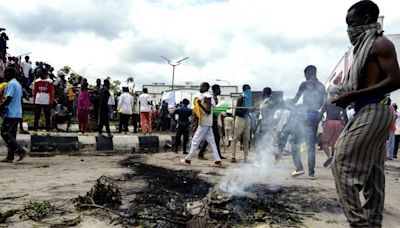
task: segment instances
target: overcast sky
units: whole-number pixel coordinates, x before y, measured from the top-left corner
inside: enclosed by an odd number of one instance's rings
[[[175,85],[190,81],[196,84],[206,80],[212,84],[218,79],[226,80],[232,85],[250,84],[254,90],[260,90],[268,85],[274,90],[282,90],[288,95],[295,94],[299,84],[304,79],[303,70],[309,63],[317,66],[319,79],[324,82],[349,45],[346,31],[345,16],[348,8],[357,1],[349,0],[322,1],[318,0],[232,0],[228,1],[194,0],[155,0],[151,1],[135,0],[128,1],[106,0],[16,0],[0,2],[1,11],[0,15],[1,27],[5,27],[10,38],[8,45],[10,54],[15,55],[31,52],[32,61],[46,61],[58,69],[65,65],[71,66],[75,71],[93,81],[97,78],[111,77],[123,81],[129,76],[134,76],[137,86],[148,83],[160,82],[171,83],[172,69],[160,55],[176,60],[186,57],[191,57],[176,68]],[[384,27],[387,34],[399,33],[400,26],[400,0],[380,0],[376,2],[385,18]],[[228,82],[219,82],[222,86]]]

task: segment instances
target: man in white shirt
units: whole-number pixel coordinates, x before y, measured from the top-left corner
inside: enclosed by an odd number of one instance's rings
[[[110,96],[108,102],[109,114],[109,118],[110,120],[114,119],[114,113],[115,109],[114,108],[115,104],[115,100],[114,93],[111,89],[109,92],[110,92]]]
[[[152,131],[151,112],[151,103],[149,102],[150,98],[150,95],[148,94],[148,90],[147,88],[143,88],[143,92],[139,97],[139,104],[140,108],[139,109],[140,111],[141,125],[142,132],[145,136],[148,132],[150,135]]]
[[[199,121],[199,125],[197,128],[196,132],[193,137],[189,153],[185,159],[180,159],[179,162],[182,165],[189,166],[195,154],[195,150],[199,147],[200,142],[205,139],[209,145],[213,153],[214,159],[215,161],[208,166],[213,167],[221,167],[221,159],[219,155],[215,141],[213,132],[212,128],[213,122],[212,109],[215,103],[212,100],[212,95],[208,91],[210,86],[207,82],[203,82],[200,86],[200,92],[201,94],[198,100],[198,104],[200,111]]]
[[[129,92],[129,91],[128,87],[124,87],[122,88],[123,92],[119,98],[118,104],[118,108],[117,109],[120,115],[119,128],[119,133],[121,133],[123,128],[125,133],[129,132],[128,131],[128,124],[130,117],[132,114],[133,105],[134,101],[133,102],[133,97]]]
[[[29,87],[30,85],[30,75],[32,71],[31,62],[29,60],[29,56],[25,56],[25,62],[22,62],[21,65],[24,77],[24,79],[23,83],[25,84],[23,86],[26,90],[28,87],[28,91],[30,91]]]

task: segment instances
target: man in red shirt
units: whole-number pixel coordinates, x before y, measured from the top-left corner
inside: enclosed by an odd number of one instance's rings
[[[37,131],[38,127],[38,124],[42,109],[45,115],[46,123],[46,130],[49,131],[50,129],[50,108],[54,101],[54,85],[51,79],[47,77],[47,72],[41,68],[37,73],[39,78],[34,81],[33,99],[35,116],[34,123],[34,131]]]

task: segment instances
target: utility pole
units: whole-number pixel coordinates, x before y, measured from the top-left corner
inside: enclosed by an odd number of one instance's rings
[[[184,58],[175,62],[176,63],[171,63],[173,62],[169,59],[163,56],[160,57],[164,59],[168,62],[169,66],[170,64],[173,68],[172,75],[172,90],[174,90],[174,81],[175,67],[181,64],[181,62],[189,58],[189,57]]]

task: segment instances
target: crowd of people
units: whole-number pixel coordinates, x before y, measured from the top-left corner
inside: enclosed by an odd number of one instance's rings
[[[326,88],[317,78],[317,68],[311,64],[304,69],[305,80],[301,84],[294,98],[284,100],[274,98],[272,89],[268,87],[263,88],[263,99],[259,107],[254,107],[250,84],[243,85],[241,95],[237,100],[235,107],[225,108],[218,107],[218,97],[221,91],[218,84],[211,86],[206,82],[201,83],[199,93],[191,105],[188,99],[184,99],[172,109],[165,100],[155,105],[150,99],[147,88],[140,94],[135,93],[127,87],[123,87],[121,93],[115,94],[110,90],[110,81],[106,79],[102,82],[98,79],[95,86],[91,87],[85,78],[71,78],[67,81],[65,72],[61,70],[54,75],[54,69],[49,64],[37,62],[36,67],[32,69],[29,57],[6,57],[8,36],[3,32],[0,39],[0,71],[3,81],[0,85],[1,100],[0,111],[4,112],[1,134],[9,149],[7,157],[3,162],[13,163],[15,153],[19,155],[18,162],[26,157],[28,151],[16,142],[16,133],[22,118],[22,97],[32,97],[35,112],[34,131],[38,131],[38,123],[43,110],[45,118],[47,132],[57,127],[57,123],[76,117],[81,135],[89,131],[89,119],[93,119],[97,124],[98,135],[102,135],[104,126],[108,135],[111,136],[109,121],[118,117],[119,121],[118,131],[128,133],[130,118],[133,123],[133,132],[137,132],[139,127],[144,135],[157,131],[171,130],[176,132],[175,152],[179,152],[181,145],[185,157],[179,160],[179,165],[190,166],[195,155],[200,159],[205,159],[206,147],[210,147],[214,161],[210,163],[210,167],[221,167],[225,154],[221,153],[221,144],[224,149],[229,148],[231,163],[237,163],[236,155],[239,141],[244,154],[244,162],[249,163],[249,148],[253,145],[264,148],[255,150],[259,153],[272,152],[277,162],[285,155],[291,155],[295,169],[290,176],[295,177],[305,174],[300,152],[303,147],[307,155],[308,177],[315,180],[315,157],[317,145],[328,156],[323,166],[332,168],[338,195],[345,214],[352,227],[381,227],[384,196],[384,161],[396,159],[400,135],[397,106],[391,103],[388,93],[400,88],[400,72],[393,44],[384,36],[381,26],[378,22],[379,9],[375,3],[366,0],[356,3],[348,10],[346,19],[350,41],[354,47],[354,59],[349,73],[340,83],[332,84]],[[362,192],[365,203],[361,204],[360,193]],[[301,96],[304,100],[298,104]]]

